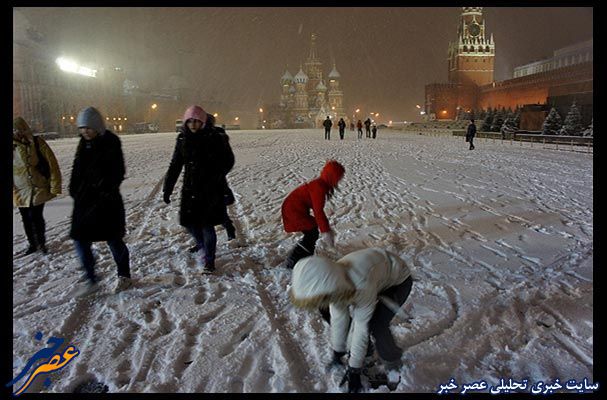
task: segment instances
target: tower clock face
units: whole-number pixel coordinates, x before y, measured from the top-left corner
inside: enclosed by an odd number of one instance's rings
[[[468,30],[470,34],[470,35],[475,37],[479,35],[480,33],[480,26],[476,23],[472,23],[468,26]]]

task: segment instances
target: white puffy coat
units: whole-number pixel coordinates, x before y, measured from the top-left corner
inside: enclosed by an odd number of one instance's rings
[[[369,248],[350,253],[336,262],[320,256],[314,256],[302,259],[296,265],[293,272],[290,296],[294,304],[302,306],[317,306],[321,304],[314,300],[323,299],[330,303],[331,323],[331,344],[334,351],[347,352],[348,332],[352,320],[349,366],[356,368],[362,367],[368,344],[369,324],[378,301],[379,292],[403,282],[412,274],[405,261],[392,252],[378,248]],[[344,301],[343,296],[350,289],[355,289],[354,295]]]

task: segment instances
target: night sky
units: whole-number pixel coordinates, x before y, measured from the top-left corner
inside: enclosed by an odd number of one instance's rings
[[[106,66],[120,65],[142,87],[156,90],[165,85],[170,75],[182,74],[199,94],[203,108],[205,99],[220,100],[239,110],[255,110],[260,103],[278,103],[280,94],[280,78],[287,67],[293,76],[308,56],[311,32],[316,32],[318,54],[324,63],[324,72],[328,75],[333,59],[342,77],[341,84],[348,112],[358,107],[369,112],[380,112],[380,121],[420,120],[415,104],[423,104],[425,83],[447,82],[447,53],[449,41],[455,41],[461,7],[346,8],[38,8],[17,8],[44,37],[48,52]],[[488,34],[493,33],[496,49],[495,80],[511,79],[513,67],[551,56],[553,50],[592,38],[593,24],[592,8],[563,7],[555,8],[519,8],[485,7],[483,11]]]

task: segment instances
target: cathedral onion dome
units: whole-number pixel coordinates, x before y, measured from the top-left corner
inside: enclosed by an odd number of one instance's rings
[[[327,89],[327,88],[323,82],[322,79],[317,85],[315,89],[319,91],[326,91]]]
[[[331,72],[329,73],[328,77],[331,79],[339,79],[340,77],[340,75],[336,69],[336,68],[334,65],[333,68]]]
[[[282,77],[281,80],[281,82],[291,82],[293,81],[293,77],[287,69],[286,71]]]
[[[299,71],[296,75],[295,74],[294,81],[297,83],[305,83],[307,82],[309,78],[308,77],[305,73],[301,67]]]
[[[289,93],[295,93],[296,91],[296,89],[292,84],[289,88]]]

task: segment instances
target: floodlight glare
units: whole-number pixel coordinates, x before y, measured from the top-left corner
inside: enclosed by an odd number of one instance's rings
[[[75,62],[71,60],[62,57],[56,58],[56,62],[61,70],[72,73],[75,73],[80,75],[92,77],[96,77],[97,70],[92,69],[80,66]]]

